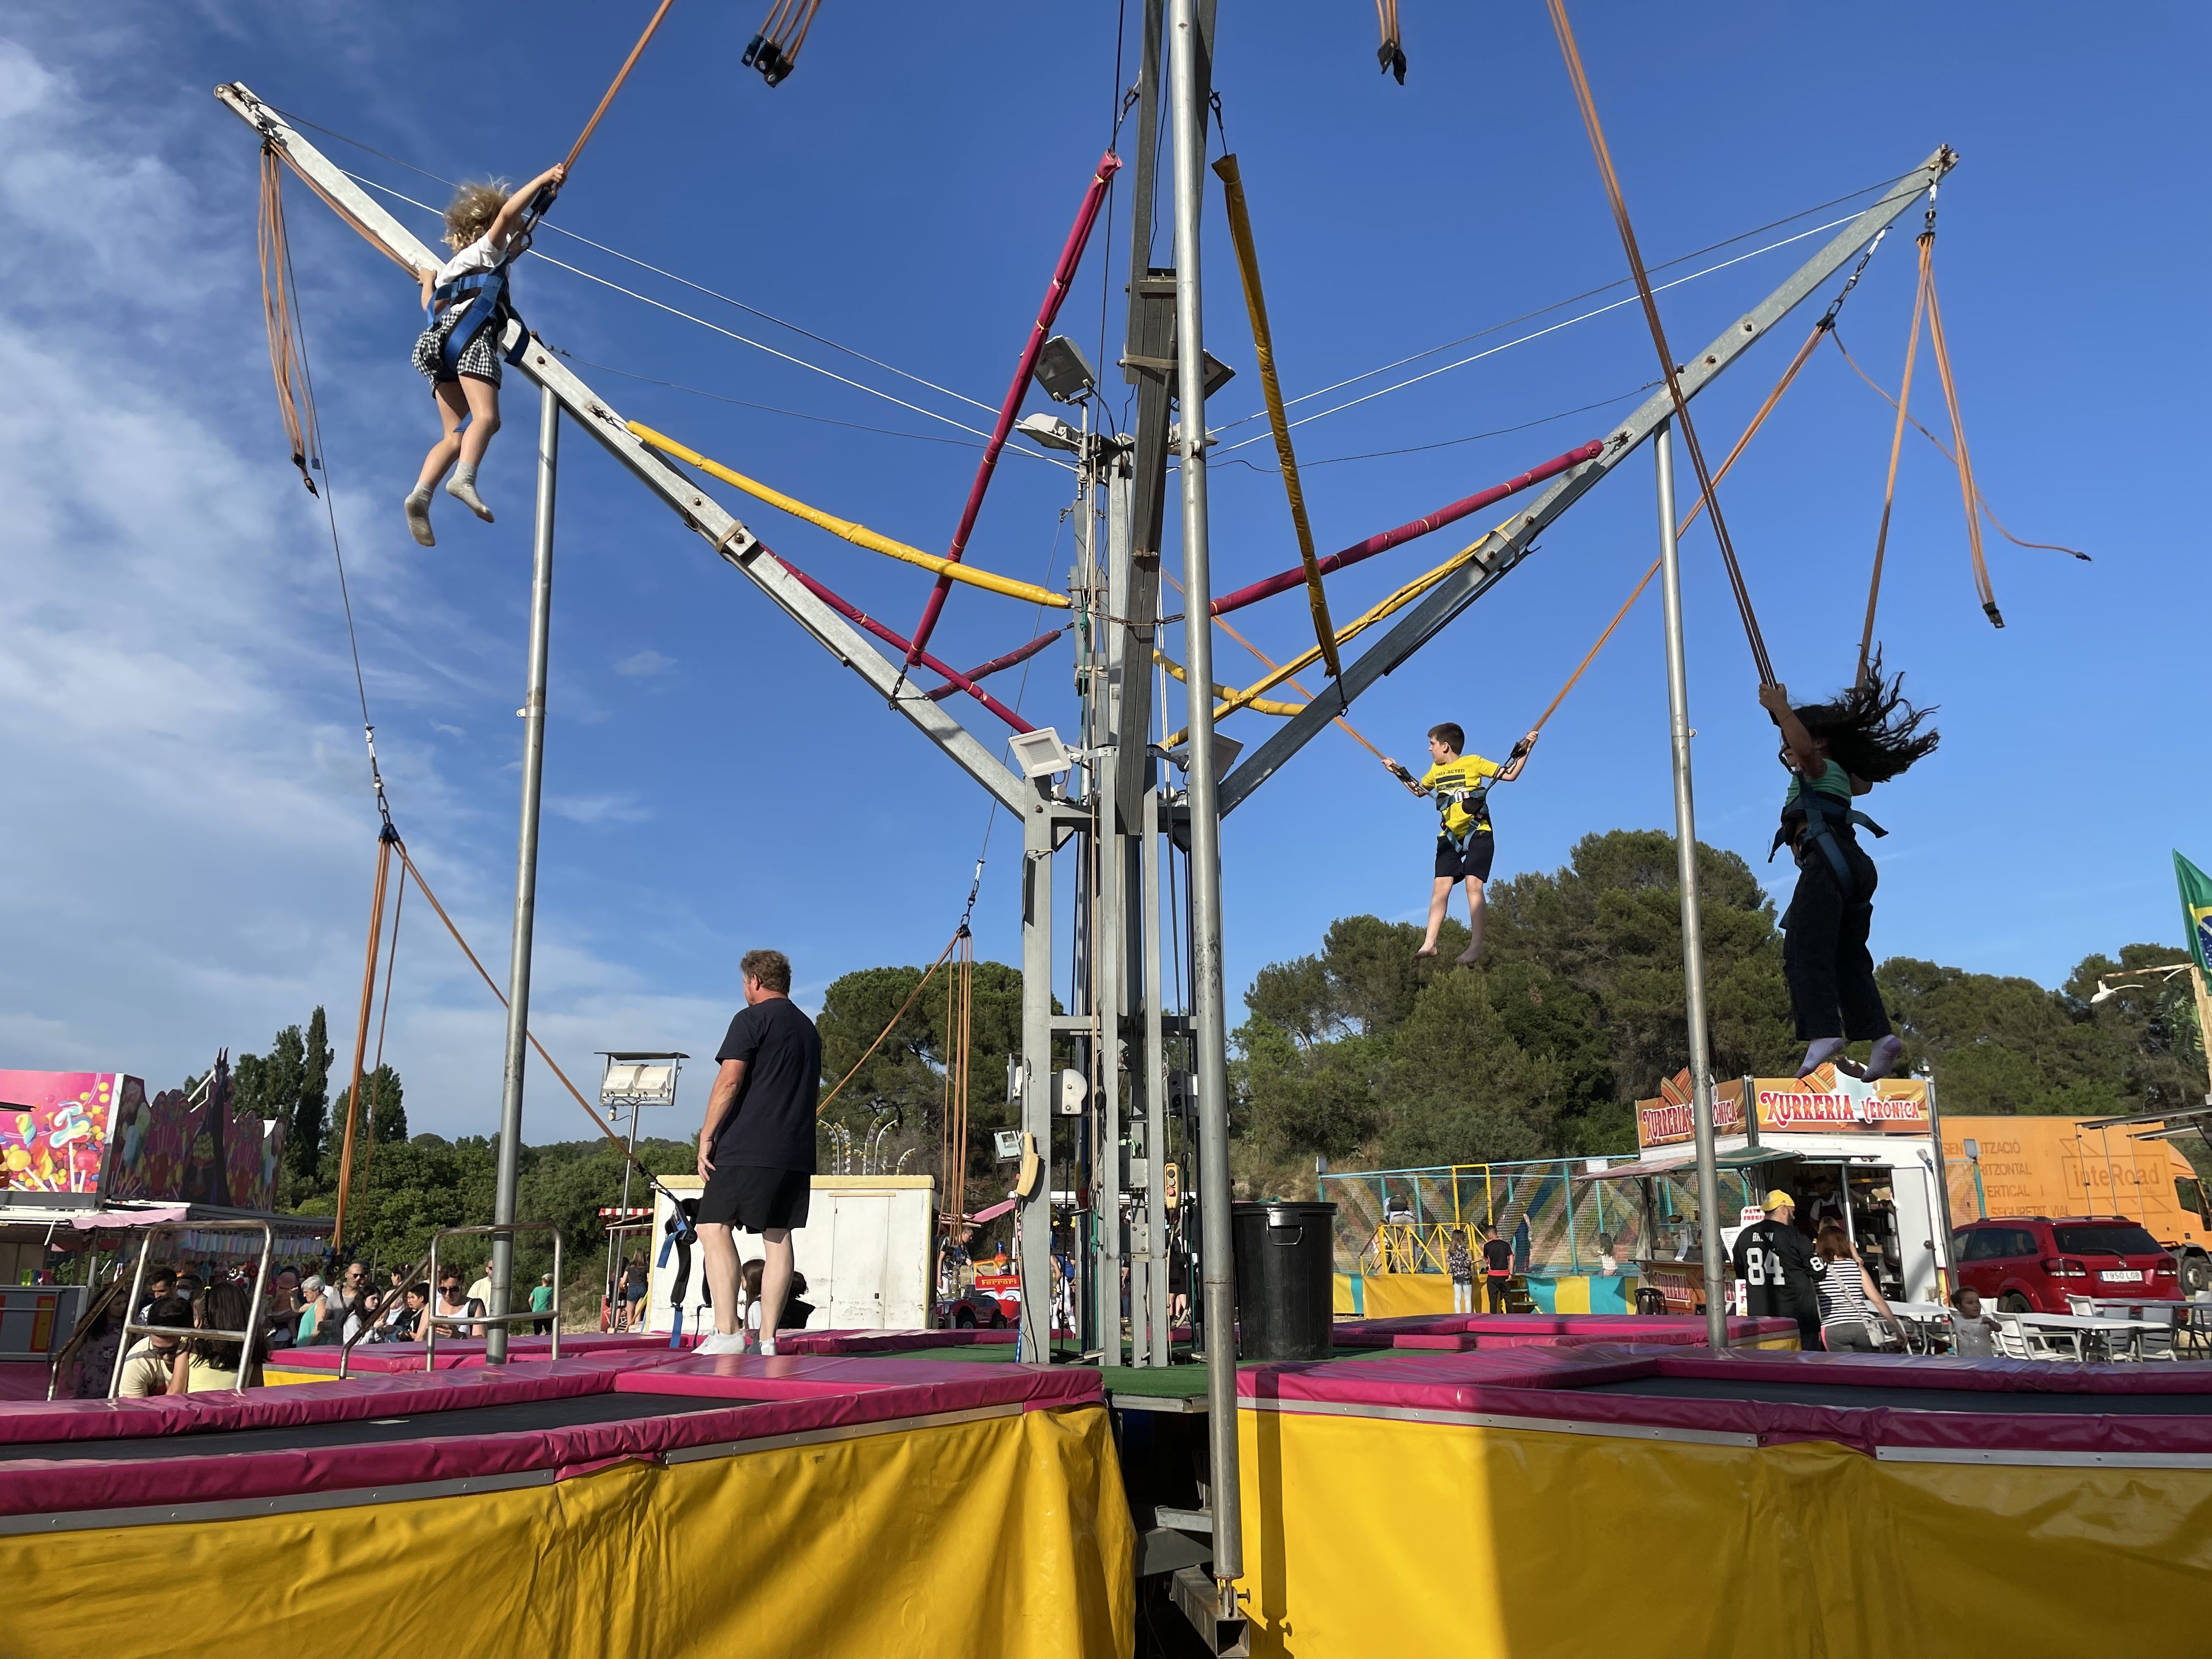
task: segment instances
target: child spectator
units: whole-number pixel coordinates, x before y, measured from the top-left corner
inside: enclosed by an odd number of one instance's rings
[[[764,1259],[757,1258],[744,1261],[739,1272],[743,1297],[743,1316],[742,1322],[746,1348],[756,1346],[762,1318],[761,1300],[764,1266]]]
[[[353,1301],[342,1328],[341,1342],[350,1345],[375,1321],[383,1299],[376,1291],[364,1289]]]
[[[399,1304],[368,1340],[379,1342],[405,1342],[422,1340],[425,1334],[423,1315],[429,1304],[429,1286],[418,1281],[404,1291]]]
[[[432,489],[450,467],[454,471],[446,490],[488,524],[494,517],[475,487],[478,465],[500,423],[499,397],[505,327],[514,311],[507,293],[507,269],[530,240],[521,228],[530,205],[541,189],[558,190],[566,169],[557,165],[510,194],[496,180],[460,185],[445,214],[446,243],[456,252],[443,264],[418,270],[427,325],[415,345],[412,362],[431,382],[443,430],[424,462],[416,487],[404,501],[409,528],[420,545],[435,545],[428,514]]]
[[[815,1305],[804,1299],[808,1286],[805,1275],[794,1269],[791,1278],[789,1292],[778,1320],[779,1331],[805,1329],[816,1310]]]
[[[1954,1291],[1951,1301],[1955,1312],[1951,1320],[1954,1354],[1961,1357],[1994,1357],[1995,1352],[1994,1338],[1998,1327],[1984,1310],[1979,1291],[1969,1286],[1962,1286]]]
[[[1425,939],[1416,956],[1433,958],[1454,885],[1464,880],[1470,909],[1470,944],[1455,960],[1459,966],[1473,966],[1483,945],[1486,916],[1484,890],[1494,858],[1494,842],[1486,796],[1492,781],[1509,782],[1518,777],[1536,736],[1532,732],[1514,745],[1504,769],[1478,755],[1463,755],[1464,732],[1457,724],[1447,722],[1431,728],[1428,736],[1432,764],[1419,781],[1393,759],[1382,763],[1413,794],[1434,796],[1441,817]]]
[[[552,1274],[549,1273],[541,1276],[540,1282],[532,1289],[530,1295],[530,1310],[538,1316],[534,1322],[533,1329],[537,1334],[548,1334],[553,1328],[554,1288]]]

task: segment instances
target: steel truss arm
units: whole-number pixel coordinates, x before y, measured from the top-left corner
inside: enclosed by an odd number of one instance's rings
[[[1036,794],[963,725],[919,688],[902,683],[897,669],[836,612],[807,590],[742,523],[629,433],[622,416],[545,349],[535,345],[524,356],[520,371],[557,400],[584,430],[675,512],[726,562],[747,577],[842,665],[854,671],[979,783],[1017,814],[1025,814]],[[439,263],[435,255],[241,82],[216,88],[216,96],[262,137],[279,146],[289,163],[391,254],[417,268]]]
[[[1474,559],[1443,581],[1337,678],[1319,687],[1304,711],[1290,720],[1221,781],[1219,811],[1226,816],[1346,709],[1357,696],[1401,665],[1526,557],[1537,537],[1658,428],[1672,415],[1672,398],[1662,387],[1605,440],[1604,453],[1559,477],[1528,510],[1490,533]],[[1759,304],[1733,324],[1680,372],[1685,397],[1694,397],[1801,302],[1808,297],[1956,164],[1957,156],[1946,145],[1893,186]]]

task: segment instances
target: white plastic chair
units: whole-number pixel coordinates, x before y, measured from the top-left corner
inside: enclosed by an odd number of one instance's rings
[[[2017,1314],[1999,1313],[1996,1316],[1999,1328],[1996,1345],[2004,1357],[2046,1361],[2081,1361],[2081,1333],[2068,1331],[2049,1331],[2024,1326]]]

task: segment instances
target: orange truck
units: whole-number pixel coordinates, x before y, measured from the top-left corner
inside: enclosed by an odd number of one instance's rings
[[[2153,1121],[2091,1127],[2088,1121],[2046,1116],[1946,1116],[1942,1119],[1946,1183],[1954,1226],[1984,1216],[2115,1216],[2137,1221],[2175,1256],[2185,1295],[2212,1286],[2212,1197],[2194,1169]]]

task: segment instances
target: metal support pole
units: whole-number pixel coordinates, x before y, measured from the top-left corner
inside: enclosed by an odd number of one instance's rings
[[[1188,782],[1190,809],[1193,974],[1200,1156],[1212,1561],[1221,1618],[1237,1617],[1232,1582],[1243,1576],[1226,1070],[1219,827],[1212,700],[1206,690],[1212,683],[1200,257],[1200,215],[1206,112],[1199,82],[1200,32],[1197,0],[1174,0],[1171,9],[1177,378],[1185,595],[1185,659],[1190,688]]]
[[[1023,912],[1022,1122],[1045,1167],[1036,1191],[1019,1209],[1022,1227],[1019,1253],[1022,1314],[1018,1334],[1019,1358],[1025,1363],[1048,1363],[1053,1313],[1050,1284],[1052,1132],[1054,1119],[1054,1075],[1052,1060],[1053,939],[1052,857],[1054,830],[1049,795],[1037,787],[1024,819]]]
[[[1717,1354],[1728,1352],[1724,1273],[1721,1249],[1718,1182],[1715,1146],[1713,1091],[1705,1003],[1684,641],[1674,497],[1671,422],[1662,422],[1654,434],[1656,489],[1662,560],[1662,584],[1675,824],[1687,1023],[1688,1062],[1692,1078],[1696,1163],[1709,1345]]]
[[[528,1026],[536,881],[538,850],[553,568],[552,561],[560,403],[550,390],[541,390],[528,671],[517,878],[508,994],[508,1009],[494,1222],[504,1227],[515,1222]],[[495,1319],[510,1312],[514,1237],[508,1232],[493,1235],[490,1313]],[[486,1328],[487,1363],[505,1363],[507,1349],[507,1326],[494,1322]]]
[[[1122,1334],[1121,1018],[1127,1006],[1127,931],[1128,921],[1126,838],[1116,830],[1117,769],[1122,763],[1142,763],[1142,750],[1124,751],[1114,742],[1119,715],[1120,670],[1125,655],[1120,629],[1109,624],[1094,630],[1092,647],[1097,671],[1090,680],[1096,734],[1088,740],[1101,747],[1092,794],[1095,866],[1085,876],[1093,884],[1091,953],[1097,1091],[1088,1121],[1094,1133],[1091,1196],[1096,1235],[1093,1297],[1101,1364],[1123,1364]],[[1112,615],[1126,585],[1126,550],[1115,546],[1109,525],[1104,559],[1098,557],[1099,505],[1111,470],[1088,441],[1090,404],[1085,401],[1086,485],[1079,514],[1088,576]]]

